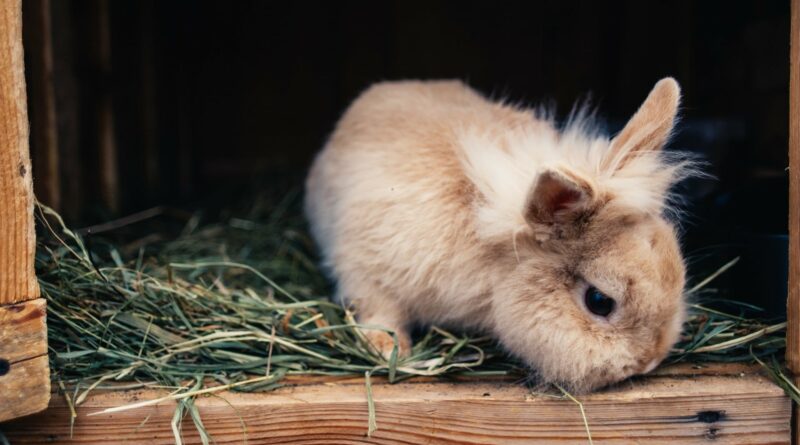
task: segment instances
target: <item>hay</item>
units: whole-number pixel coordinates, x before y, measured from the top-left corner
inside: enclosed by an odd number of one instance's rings
[[[170,388],[172,393],[160,400],[137,402],[138,407],[169,399],[179,401],[173,422],[176,441],[180,442],[180,422],[188,413],[205,443],[209,438],[193,402],[196,396],[222,390],[264,392],[280,387],[285,377],[298,374],[335,375],[385,375],[391,383],[413,376],[472,375],[527,375],[519,363],[503,354],[491,339],[432,328],[420,337],[408,358],[398,359],[395,353],[387,360],[371,348],[357,328],[380,329],[374,326],[358,326],[351,313],[329,300],[330,285],[320,272],[294,196],[271,207],[258,206],[243,217],[225,217],[214,223],[201,223],[200,216],[191,217],[178,235],[149,234],[131,243],[109,242],[110,238],[88,233],[81,237],[66,227],[58,214],[43,206],[38,207],[40,229],[36,267],[43,295],[48,301],[48,323],[51,372],[73,412],[97,388],[129,389],[139,387]],[[690,290],[692,303],[685,334],[668,361],[753,361],[758,358],[780,384],[783,373],[776,359],[783,356],[785,323],[751,318],[756,309],[742,304],[714,301],[713,275]],[[796,387],[784,385],[788,392],[797,399]],[[374,416],[370,417],[369,432],[376,428]],[[733,262],[717,271],[723,273]]]

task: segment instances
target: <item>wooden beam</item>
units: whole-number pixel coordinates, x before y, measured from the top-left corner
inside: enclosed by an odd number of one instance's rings
[[[42,298],[31,301],[0,307],[0,422],[41,411],[47,408],[50,395],[50,383],[46,331],[46,302]]]
[[[33,216],[33,196],[28,141],[29,134],[27,113],[21,26],[21,0],[0,0],[0,304],[12,303],[38,297],[39,291],[34,271],[35,239]]]
[[[6,375],[0,376],[0,418],[0,422],[33,414],[46,409],[50,398],[50,386],[48,366],[48,358],[45,354],[31,359],[11,364]]]
[[[34,202],[28,141],[29,136],[22,41],[21,0],[0,0],[0,421],[36,412],[46,408],[50,394],[45,317],[45,300],[38,299],[39,289],[34,270],[35,238],[33,215]]]
[[[445,444],[532,443],[587,444],[587,434],[579,407],[569,400],[533,394],[524,386],[514,382],[409,382],[390,385],[376,380],[372,386],[376,410],[377,431],[367,438],[368,410],[363,379],[289,386],[266,394],[223,393],[218,396],[199,398],[196,403],[206,428],[218,443],[244,443],[245,431],[248,443],[290,443],[309,444],[354,443],[397,444],[440,443]],[[725,444],[788,444],[790,439],[790,402],[782,390],[760,375],[738,373],[733,375],[659,375],[626,382],[615,388],[581,397],[590,431],[596,443]],[[104,409],[163,396],[166,392],[151,390],[97,393],[78,406],[74,434],[70,439],[70,411],[62,396],[54,397],[48,411],[3,425],[3,431],[13,444],[52,442],[68,444],[129,443],[174,444],[171,423],[175,406],[172,402],[109,414],[86,416]],[[186,443],[200,443],[190,419],[186,417],[182,430]]]
[[[790,76],[789,117],[789,219],[788,223],[789,231],[789,276],[787,306],[787,317],[788,321],[787,336],[786,362],[788,367],[795,375],[795,383],[800,385],[800,0],[791,0],[790,49],[790,61],[789,72]],[[800,411],[795,404],[794,409],[794,444],[800,444]]]
[[[787,350],[786,354],[787,364],[793,372],[800,373],[800,0],[792,0],[791,4],[790,83],[789,172],[790,197],[789,204],[789,289],[787,308],[788,321],[787,338]]]

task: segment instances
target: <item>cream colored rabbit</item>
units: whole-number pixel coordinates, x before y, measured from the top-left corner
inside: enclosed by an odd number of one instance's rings
[[[371,87],[351,105],[313,166],[307,181],[306,211],[326,265],[337,282],[339,298],[355,310],[360,323],[385,326],[398,334],[401,354],[408,354],[411,342],[408,332],[412,324],[437,325],[489,332],[508,350],[536,370],[544,381],[564,384],[576,391],[587,391],[655,368],[678,338],[686,314],[683,296],[685,269],[673,226],[665,218],[670,187],[688,171],[688,162],[667,161],[661,152],[673,128],[680,97],[679,85],[669,77],[659,82],[621,133],[611,140],[580,118],[560,132],[551,120],[531,110],[490,101],[458,81],[386,82]],[[393,347],[392,337],[382,331],[370,330],[365,334],[386,355]]]

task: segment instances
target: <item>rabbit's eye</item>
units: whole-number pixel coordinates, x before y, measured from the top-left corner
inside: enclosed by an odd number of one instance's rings
[[[593,286],[590,286],[585,293],[585,303],[587,307],[593,314],[604,317],[608,316],[615,308],[615,300],[605,295]]]

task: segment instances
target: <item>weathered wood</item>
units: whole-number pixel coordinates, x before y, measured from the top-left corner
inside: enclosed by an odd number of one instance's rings
[[[0,0],[0,421],[36,412],[46,408],[50,394],[45,318],[45,303],[43,299],[32,300],[40,295],[34,271],[35,239],[33,212],[34,201],[32,187],[28,140],[29,134],[27,113],[21,26],[21,0]],[[6,305],[31,299],[25,303]]]
[[[40,411],[47,408],[50,395],[49,367],[47,353],[46,322],[46,302],[42,298],[30,301],[7,306],[0,306],[0,422]]]
[[[39,297],[39,290],[34,271],[35,237],[33,219],[33,198],[30,160],[28,150],[28,128],[21,28],[21,0],[0,0],[0,304],[11,303]]]
[[[372,385],[378,430],[367,439],[368,410],[363,382],[340,383],[302,385],[260,394],[223,393],[218,397],[203,397],[196,402],[206,427],[218,443],[243,443],[244,435],[241,421],[245,423],[248,443],[372,443],[383,444],[456,443],[486,444],[491,443],[587,443],[585,427],[578,406],[570,401],[531,393],[524,386],[510,382],[406,383],[392,385],[376,382]],[[790,403],[783,391],[760,375],[733,375],[673,376],[655,376],[632,381],[613,389],[581,397],[593,438],[597,443],[752,444],[787,444],[790,439]],[[62,397],[54,397],[48,410],[44,413],[15,421],[4,426],[4,432],[14,444],[53,442],[69,444],[132,443],[168,444],[174,442],[170,424],[175,404],[168,403],[115,413],[86,417],[105,408],[160,397],[164,392],[144,390],[95,394],[79,407],[73,437],[69,436],[69,409]],[[188,417],[183,424],[184,438],[188,444],[200,442]]]
[[[46,303],[43,298],[38,299],[7,306],[0,306],[0,357],[12,363],[29,359],[47,354],[46,329]]]
[[[796,373],[800,372],[800,0],[792,0],[791,5],[790,95],[789,166],[790,191],[789,208],[789,291],[787,311],[788,315],[787,346],[787,364],[792,371]]]
[[[48,367],[48,356],[41,356],[15,363],[10,366],[8,373],[0,377],[0,422],[36,413],[47,408],[50,397],[50,381]]]
[[[786,362],[788,367],[795,375],[797,384],[800,380],[800,0],[791,0],[790,51],[790,61],[789,72],[790,76],[789,119],[789,220],[789,275],[787,306],[787,315],[788,321],[787,336]],[[800,444],[800,409],[794,405],[794,444]]]

